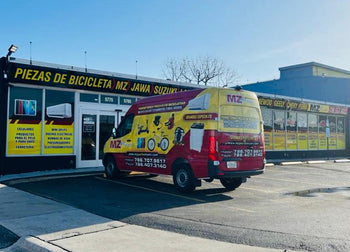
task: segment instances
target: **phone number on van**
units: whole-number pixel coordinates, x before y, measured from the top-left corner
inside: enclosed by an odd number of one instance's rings
[[[139,167],[157,168],[165,169],[166,168],[165,159],[163,158],[150,158],[139,157],[135,158],[135,165]]]
[[[257,149],[259,150],[245,149],[235,149],[233,152],[233,156],[236,157],[262,157],[263,155],[263,150]]]

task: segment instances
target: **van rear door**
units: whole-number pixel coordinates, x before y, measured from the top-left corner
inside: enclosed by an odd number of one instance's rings
[[[255,94],[247,91],[224,90],[219,92],[219,111],[218,134],[218,155],[220,164],[219,169],[223,171],[237,171],[256,170],[264,168],[264,160],[265,156],[263,138],[262,118],[260,108]]]

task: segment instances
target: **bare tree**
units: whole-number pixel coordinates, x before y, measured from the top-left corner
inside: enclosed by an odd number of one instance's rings
[[[183,72],[182,74],[183,66],[177,59],[173,58],[169,58],[165,64],[165,66],[163,69],[163,75],[168,79],[175,81],[181,81],[183,77],[182,78]]]
[[[203,57],[198,57],[194,59],[189,59],[185,58],[179,59],[172,58],[168,60],[165,64],[165,71],[163,70],[164,76],[168,79],[176,81],[193,82],[200,84],[207,85],[226,86],[232,84],[235,79],[236,79],[236,75],[234,71],[227,67],[225,65],[223,61],[209,56],[205,56]]]
[[[217,76],[217,85],[220,86],[224,87],[233,86],[238,84],[241,77],[232,69],[228,68],[224,68],[224,69],[221,75]]]

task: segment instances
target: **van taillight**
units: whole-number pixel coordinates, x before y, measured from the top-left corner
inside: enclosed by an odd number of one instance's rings
[[[218,160],[217,146],[216,137],[214,136],[210,136],[209,139],[209,160],[216,161]]]

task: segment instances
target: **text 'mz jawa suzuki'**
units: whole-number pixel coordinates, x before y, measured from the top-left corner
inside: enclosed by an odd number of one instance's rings
[[[215,179],[219,179],[224,187],[231,191],[237,188],[251,176],[263,173],[265,165],[265,155],[263,133],[262,118],[258,100],[255,94],[238,87],[234,89],[216,88],[199,89],[141,99],[132,105],[117,129],[113,130],[112,137],[105,143],[103,164],[108,178],[116,178],[124,171],[140,171],[152,174],[159,174],[172,175],[175,186],[181,192],[189,192],[201,185],[201,178],[209,182]]]

